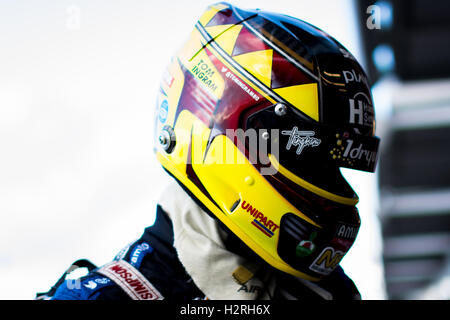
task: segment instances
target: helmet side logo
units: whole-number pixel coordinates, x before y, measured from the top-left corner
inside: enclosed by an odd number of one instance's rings
[[[299,131],[296,126],[291,130],[283,130],[281,133],[290,137],[286,146],[286,150],[290,150],[292,146],[297,147],[296,154],[299,155],[301,154],[305,147],[316,147],[321,144],[321,140],[314,137],[315,133],[314,131]]]
[[[343,74],[346,85],[347,84],[354,82],[358,83],[362,83],[369,87],[368,78],[361,73],[358,73],[353,69],[349,71],[343,71]]]
[[[371,127],[373,127],[374,117],[374,112],[373,107],[371,101],[368,96],[361,92],[358,92],[353,98],[349,99],[349,106],[350,110],[349,122],[352,124],[356,124]]]
[[[218,86],[215,82],[213,82],[214,77],[215,73],[214,69],[209,66],[206,62],[201,59],[200,60],[197,64],[193,66],[191,70],[190,70],[192,74],[214,93],[217,90]]]
[[[279,226],[258,210],[249,203],[245,201],[243,201],[241,205],[242,209],[243,209],[249,213],[254,218],[251,223],[254,226],[264,234],[269,237],[273,236],[275,231],[279,228]]]
[[[365,160],[368,167],[369,166],[374,165],[377,159],[377,152],[366,149],[364,149],[364,147],[362,143],[360,143],[358,147],[352,145],[354,144],[353,140],[349,139],[347,141],[347,145],[343,154],[343,159],[349,161],[350,164],[354,164],[354,161]]]
[[[317,233],[315,230],[310,236],[308,240],[301,240],[298,244],[296,248],[296,256],[301,257],[303,257],[311,255],[315,250],[316,246],[314,242],[313,242],[317,235]]]
[[[159,109],[158,116],[159,120],[161,123],[165,123],[167,119],[168,115],[168,102],[165,98],[161,103]]]
[[[314,271],[318,273],[323,275],[327,275],[331,273],[335,269],[342,259],[344,257],[345,253],[341,251],[335,251],[333,247],[326,247],[311,265],[309,268]]]

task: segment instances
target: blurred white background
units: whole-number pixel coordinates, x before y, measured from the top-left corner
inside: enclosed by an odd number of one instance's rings
[[[98,265],[109,262],[123,246],[141,235],[144,228],[153,223],[156,200],[160,191],[169,179],[155,160],[152,150],[153,111],[160,77],[170,57],[188,36],[199,16],[212,1],[96,0],[49,1],[0,0],[0,288],[0,299],[33,299],[36,292],[47,291],[71,263],[80,258],[86,258]],[[377,217],[378,203],[375,175],[345,171],[361,199],[359,206],[362,226],[355,245],[342,262],[343,267],[356,283],[365,299],[385,299],[381,254],[381,242]],[[353,1],[347,0],[318,0],[314,1],[292,0],[243,0],[232,2],[244,8],[256,8],[288,14],[307,21],[329,32],[363,62]]]

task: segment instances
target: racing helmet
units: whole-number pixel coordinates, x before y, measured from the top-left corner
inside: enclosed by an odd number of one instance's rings
[[[340,167],[375,172],[379,140],[375,135],[375,117],[370,87],[365,73],[354,57],[336,40],[316,27],[293,17],[256,10],[247,10],[222,2],[208,7],[196,24],[188,40],[172,58],[161,80],[155,116],[155,154],[162,167],[210,214],[218,219],[253,251],[273,267],[303,279],[317,281],[332,272],[355,241],[361,221],[357,209],[358,197],[341,173]]]

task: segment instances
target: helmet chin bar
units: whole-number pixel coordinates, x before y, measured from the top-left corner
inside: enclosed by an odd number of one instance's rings
[[[294,268],[308,274],[320,277],[325,276],[332,272],[338,265],[344,256],[349,250],[353,244],[357,235],[360,226],[359,215],[350,207],[348,212],[343,212],[334,217],[334,221],[327,224],[327,226],[321,229],[313,226],[291,213],[287,213],[282,217],[280,225],[280,236],[278,246],[278,252],[281,258]]]

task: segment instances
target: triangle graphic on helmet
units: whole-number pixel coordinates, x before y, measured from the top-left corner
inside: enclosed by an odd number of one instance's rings
[[[309,84],[298,85],[275,89],[273,90],[280,96],[299,110],[314,120],[319,121],[319,113],[318,92],[317,83],[311,83]]]
[[[207,9],[199,19],[198,21],[199,21],[201,25],[206,26],[210,21],[211,23],[212,18],[216,16],[216,14],[220,11],[228,8],[228,6],[222,3],[217,3],[219,4],[212,5],[207,8]]]
[[[216,38],[221,35],[226,31],[234,26],[234,24],[225,24],[227,25],[222,25],[207,27],[205,27],[205,29],[210,35],[210,36],[216,40],[215,38]]]
[[[264,50],[252,52],[232,57],[237,62],[266,86],[270,87],[271,83],[272,65],[273,50],[272,49],[268,50]]]
[[[247,28],[243,28],[240,33],[235,45],[232,55],[233,56],[241,55],[242,54],[257,51],[266,50],[271,49],[262,39],[251,32]]]
[[[315,82],[301,70],[293,64],[276,52],[275,51],[273,55],[272,72],[272,77],[271,88],[274,89],[285,87],[288,87]]]
[[[224,51],[230,55],[231,55],[235,46],[236,40],[238,37],[240,32],[243,27],[242,25],[234,25],[230,28],[225,30],[227,31],[226,32],[220,33],[215,39],[216,43],[220,45],[220,46]],[[216,27],[211,27],[211,28],[215,28]],[[210,28],[205,29],[207,30]]]
[[[232,10],[228,7],[224,7],[216,13],[208,22],[205,26],[206,27],[221,25],[230,24],[236,24],[240,23],[241,19],[239,19],[234,15]]]

